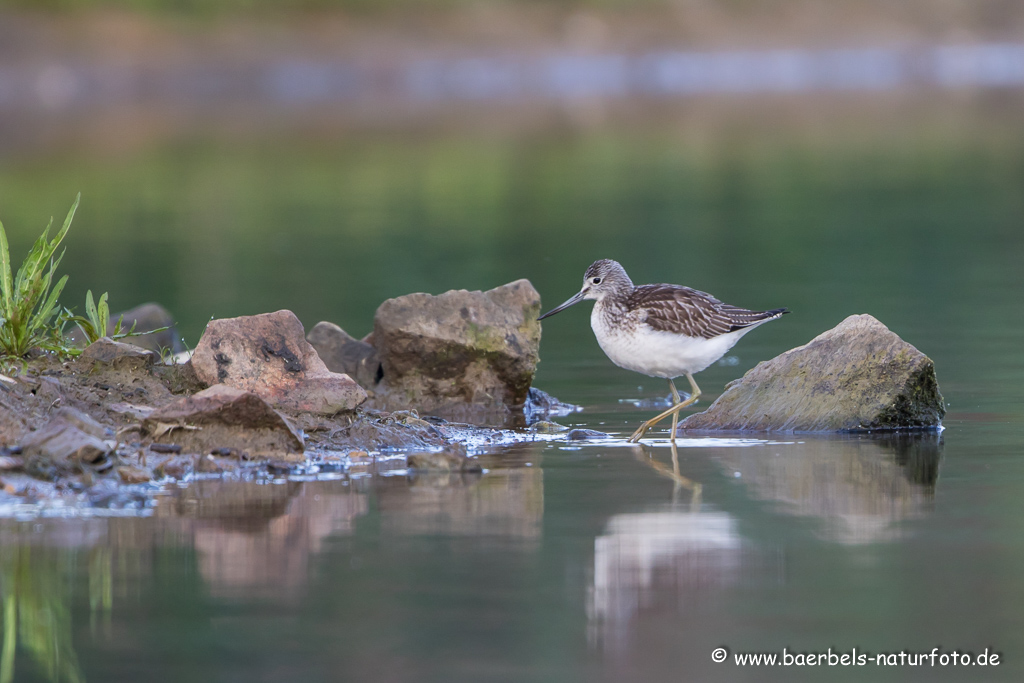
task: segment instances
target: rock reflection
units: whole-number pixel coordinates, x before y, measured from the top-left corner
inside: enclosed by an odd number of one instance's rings
[[[309,558],[318,552],[323,539],[332,534],[351,533],[356,518],[366,513],[368,508],[367,494],[357,492],[339,482],[291,482],[275,485],[245,482],[203,481],[195,483],[183,492],[174,504],[159,509],[159,514],[186,522],[199,558],[199,567],[210,591],[216,595],[289,595],[303,587],[309,574]]]
[[[0,683],[15,680],[15,652],[28,652],[17,668],[29,668],[29,660],[51,680],[82,680],[72,636],[71,607],[75,602],[73,575],[84,572],[88,575],[89,630],[94,637],[125,638],[112,627],[112,613],[122,601],[132,602],[155,575],[156,548],[193,548],[204,587],[211,595],[245,599],[299,600],[306,589],[314,560],[328,537],[353,533],[357,520],[372,510],[391,533],[495,536],[536,545],[540,538],[543,509],[543,477],[540,468],[524,467],[483,473],[432,473],[421,476],[380,476],[271,484],[223,480],[199,480],[162,498],[152,517],[107,517],[0,519],[0,600],[3,606],[3,642],[0,651]]]
[[[824,522],[820,532],[826,539],[852,544],[891,540],[902,533],[897,522],[926,514],[931,510],[941,454],[941,435],[934,433],[905,433],[900,434],[835,437],[799,437],[797,443],[759,448],[714,449],[712,456],[732,475],[742,482],[753,497],[778,503],[780,511],[819,518]]]
[[[543,473],[541,468],[494,469],[486,474],[429,474],[412,478],[411,483],[399,482],[382,485],[377,492],[383,528],[392,533],[409,535],[424,534],[499,536],[505,539],[521,539],[535,542],[540,539],[544,506]]]
[[[97,518],[42,519],[26,522],[0,519],[0,556],[10,560],[26,543],[91,553],[90,596],[94,627],[108,621],[110,605],[125,597],[123,590],[152,573],[150,548],[163,546],[194,548],[205,587],[212,596],[283,599],[300,598],[311,574],[311,565],[328,537],[353,533],[357,519],[369,513],[371,497],[384,529],[401,535],[434,534],[491,536],[537,544],[541,535],[543,509],[543,475],[540,468],[525,467],[477,473],[429,473],[407,476],[376,476],[318,481],[268,483],[222,480],[198,480],[162,499],[152,518]],[[120,569],[116,578],[97,569],[114,564]],[[4,579],[5,590],[15,584]]]

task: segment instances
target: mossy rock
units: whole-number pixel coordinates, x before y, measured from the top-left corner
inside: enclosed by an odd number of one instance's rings
[[[936,379],[933,361],[870,315],[855,315],[805,344],[759,364],[740,379],[729,384],[724,394],[705,411],[688,417],[680,425],[681,429],[810,432],[846,432],[938,428],[946,412]]]
[[[518,407],[525,403],[539,358],[540,326],[536,319],[540,310],[540,297],[528,280],[519,280],[485,292],[454,290],[437,296],[415,293],[385,301],[377,311],[372,339],[381,363],[381,380],[375,391],[380,404],[392,407],[412,406],[428,410],[456,403]]]

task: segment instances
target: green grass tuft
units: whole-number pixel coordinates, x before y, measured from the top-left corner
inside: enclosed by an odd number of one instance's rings
[[[20,358],[36,348],[62,353],[67,350],[63,332],[64,317],[58,305],[58,299],[67,281],[66,275],[53,284],[54,274],[65,252],[53,257],[69,229],[81,197],[79,193],[60,230],[51,241],[48,236],[53,222],[52,218],[20,267],[16,276],[12,278],[12,269],[6,232],[0,222],[0,356]]]

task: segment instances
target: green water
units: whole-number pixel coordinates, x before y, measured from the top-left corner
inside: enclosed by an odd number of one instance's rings
[[[678,281],[747,307],[789,307],[794,313],[757,330],[698,378],[708,402],[753,364],[802,343],[854,313],[871,313],[933,358],[950,411],[942,437],[903,440],[794,438],[680,442],[675,476],[667,441],[641,447],[542,442],[491,449],[483,477],[408,479],[387,456],[327,480],[272,485],[206,481],[167,492],[149,518],[11,519],[0,521],[5,660],[15,680],[157,681],[318,680],[333,681],[1020,680],[1024,673],[1024,534],[1023,393],[1024,130],[976,115],[942,125],[827,126],[808,134],[793,124],[693,132],[684,125],[572,127],[537,132],[218,136],[201,132],[115,150],[85,146],[0,161],[0,213],[18,260],[50,214],[62,217],[79,189],[84,194],[62,267],[71,276],[64,303],[83,302],[85,290],[108,291],[115,309],[157,299],[176,314],[185,341],[194,346],[207,319],[291,308],[308,327],[326,318],[361,336],[382,299],[414,291],[488,288],[526,276],[550,308],[576,291],[591,260],[615,257],[638,282]],[[623,401],[663,397],[664,383],[616,369],[600,353],[581,305],[545,322],[537,386],[587,409],[561,421],[622,436],[653,411]],[[994,650],[1002,655],[999,667],[745,667],[710,660],[719,645],[734,652],[868,652]]]

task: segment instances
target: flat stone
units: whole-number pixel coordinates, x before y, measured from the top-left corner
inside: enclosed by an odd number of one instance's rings
[[[154,408],[150,406],[133,404],[126,402],[116,402],[108,405],[107,408],[110,412],[121,414],[136,419],[143,419],[149,416],[153,412]]]
[[[256,393],[221,384],[217,384],[192,396],[180,399],[151,413],[142,423],[143,432],[155,442],[177,444],[190,452],[208,453],[215,449],[228,448],[244,452],[272,451],[277,452],[303,452],[304,440],[288,420]]]
[[[83,465],[97,466],[106,462],[108,455],[117,447],[112,432],[81,412],[66,407],[58,410],[52,419],[39,429],[26,435],[20,445],[27,472],[45,479],[51,479],[57,476],[81,471]]]
[[[272,313],[210,321],[192,357],[192,365],[199,380],[208,385],[223,384],[256,393],[276,407],[327,415],[354,409],[366,399],[366,392],[348,375],[331,372],[305,338],[302,324],[291,311],[283,310]]]
[[[353,338],[339,326],[330,322],[323,321],[316,324],[307,336],[307,341],[312,345],[323,362],[330,371],[349,375],[365,388],[370,389],[376,386],[383,374],[381,364],[374,346],[367,342]]]
[[[150,482],[153,478],[153,472],[147,468],[125,465],[116,468],[117,473],[123,483],[128,484],[136,484]]]
[[[107,365],[124,370],[143,370],[153,365],[157,357],[153,352],[132,344],[113,340],[108,337],[103,337],[86,347],[79,357],[79,361]]]
[[[436,296],[418,293],[387,300],[377,309],[372,340],[381,362],[383,374],[376,391],[379,404],[389,408],[414,407],[422,411],[431,411],[455,403],[505,407],[520,407],[525,403],[536,368],[541,330],[537,318],[540,308],[540,297],[528,280],[519,280],[485,292],[455,290]]]
[[[805,344],[759,364],[739,379],[729,384],[726,391],[704,412],[692,415],[681,422],[681,429],[813,432],[836,432],[936,428],[940,426],[945,410],[936,379],[933,361],[870,315],[855,315]]]

